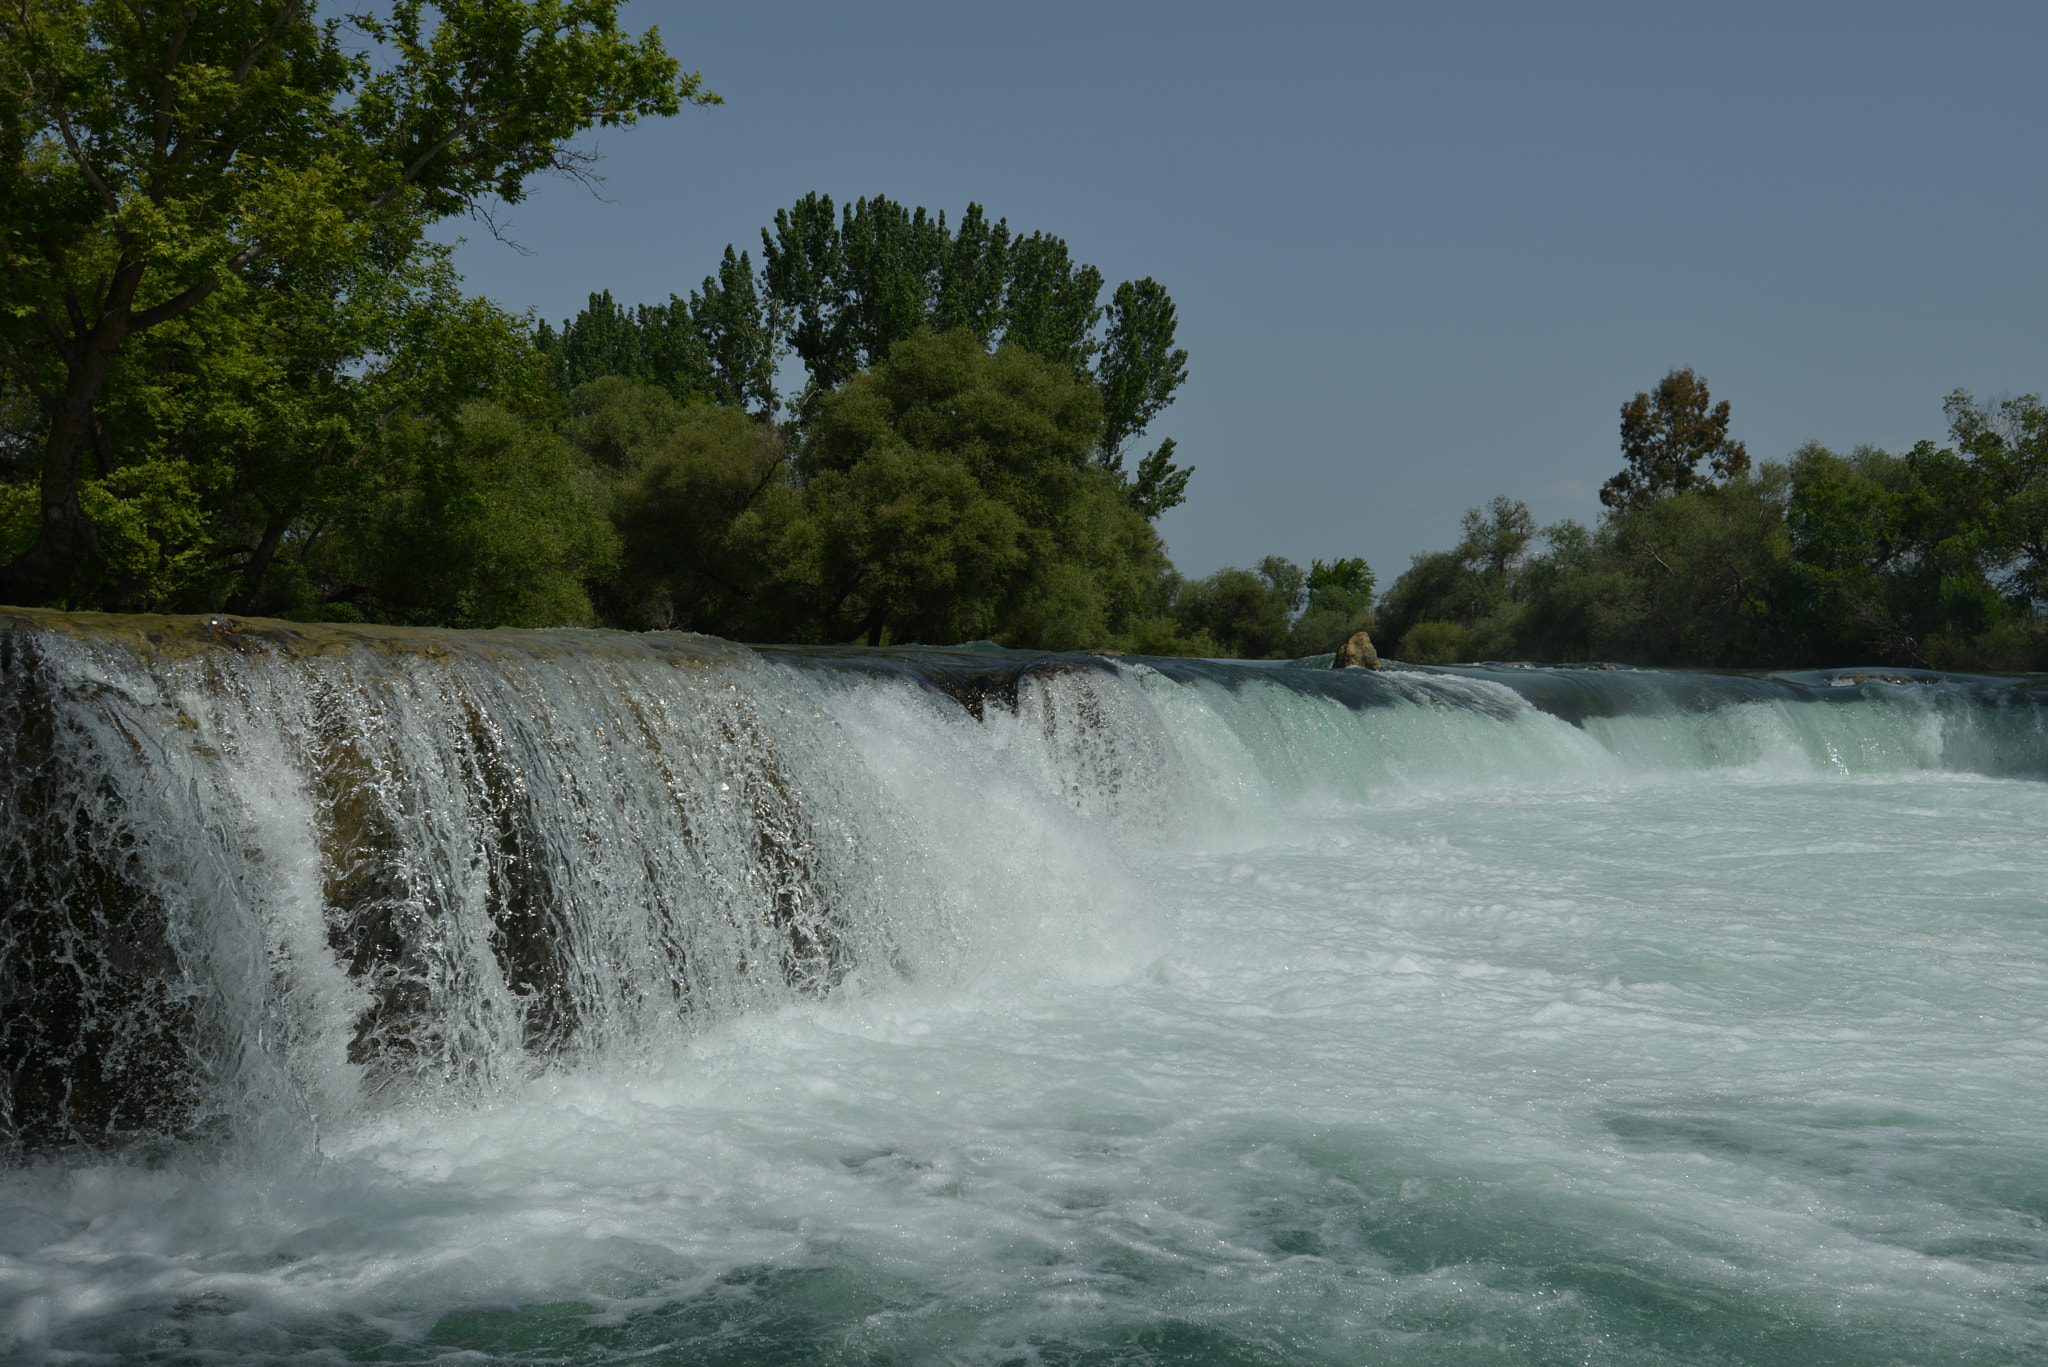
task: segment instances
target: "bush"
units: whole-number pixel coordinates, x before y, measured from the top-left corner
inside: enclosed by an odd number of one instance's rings
[[[1419,623],[1405,632],[1398,649],[1398,659],[1408,663],[1430,665],[1443,665],[1472,659],[1473,634],[1458,623],[1438,620]]]

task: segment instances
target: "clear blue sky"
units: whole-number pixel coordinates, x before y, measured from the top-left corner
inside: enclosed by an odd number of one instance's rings
[[[1693,365],[1734,408],[1734,430],[1757,459],[1780,458],[1806,439],[1899,448],[1942,433],[1941,398],[1959,385],[1983,396],[2048,390],[2048,4],[1345,5],[752,3],[709,8],[639,0],[626,8],[728,103],[602,137],[607,202],[553,180],[508,214],[522,257],[472,227],[457,260],[475,290],[559,321],[600,288],[629,303],[688,292],[730,242],[754,250],[775,209],[814,189],[842,200],[874,193],[956,214],[971,199],[1019,229],[1056,232],[1111,280],[1154,275],[1176,298],[1192,366],[1181,400],[1155,425],[1197,469],[1189,503],[1159,523],[1179,568],[1193,575],[1278,552],[1300,561],[1362,553],[1388,583],[1416,552],[1453,543],[1461,510],[1498,493],[1525,499],[1540,520],[1598,515],[1597,485],[1619,467],[1618,406],[1676,365]]]

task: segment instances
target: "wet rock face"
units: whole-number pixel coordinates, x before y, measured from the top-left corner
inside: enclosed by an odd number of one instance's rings
[[[788,660],[807,670],[884,679],[903,679],[955,701],[977,720],[983,720],[990,704],[1015,712],[1023,685],[1028,679],[1070,674],[1114,674],[1123,652],[1107,651],[1072,653],[980,652],[968,649],[948,650],[918,648],[916,654],[859,648],[810,648],[768,647],[761,652],[769,658]]]
[[[979,721],[985,719],[987,707],[992,703],[1013,712],[1018,708],[1021,685],[1029,678],[1088,671],[1102,667],[1075,659],[1049,658],[1014,663],[998,668],[976,669],[949,669],[934,667],[923,673],[927,685],[957,702]]]
[[[686,634],[389,632],[224,618],[143,618],[0,611],[0,1154],[207,1139],[243,1124],[251,1095],[310,1094],[307,1069],[347,1075],[346,1093],[367,1105],[432,1087],[476,1090],[700,1016],[832,989],[861,960],[889,959],[841,812],[861,806],[817,785],[816,754],[746,648]]]
[[[22,1151],[193,1132],[204,1122],[202,1079],[217,1061],[207,1057],[203,1003],[179,960],[170,913],[161,897],[145,821],[94,762],[100,739],[78,714],[106,726],[112,719],[91,687],[62,698],[32,637],[0,632],[0,1148]]]

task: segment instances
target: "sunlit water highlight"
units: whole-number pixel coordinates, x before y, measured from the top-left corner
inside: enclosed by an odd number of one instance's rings
[[[1463,671],[1286,687],[1254,668],[1143,667],[1032,679],[982,721],[927,689],[788,660],[744,669],[761,718],[807,786],[863,810],[818,815],[887,925],[831,993],[757,991],[664,1031],[620,1018],[556,1067],[512,1067],[519,1046],[481,1010],[468,1071],[410,1094],[361,1082],[337,1042],[359,1001],[308,921],[277,913],[317,864],[284,699],[228,690],[206,704],[205,734],[242,728],[215,781],[240,797],[242,833],[302,870],[260,896],[305,996],[289,1059],[306,1114],[251,1144],[29,1157],[0,1176],[0,1346],[22,1362],[2035,1364],[2048,1351],[2048,761],[2038,702],[1956,686],[1863,684],[1852,701],[1740,681],[1703,702],[1686,679]]]

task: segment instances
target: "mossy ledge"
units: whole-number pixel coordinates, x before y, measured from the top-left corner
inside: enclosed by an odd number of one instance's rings
[[[214,651],[263,652],[293,658],[332,656],[362,650],[440,660],[461,657],[484,660],[545,659],[567,653],[661,658],[674,666],[709,667],[742,663],[752,656],[748,648],[714,637],[687,632],[635,633],[577,628],[464,630],[377,625],[298,622],[213,613],[193,615],[122,614],[0,607],[0,632],[48,632],[89,643],[124,647],[147,659],[171,661],[200,657]]]

